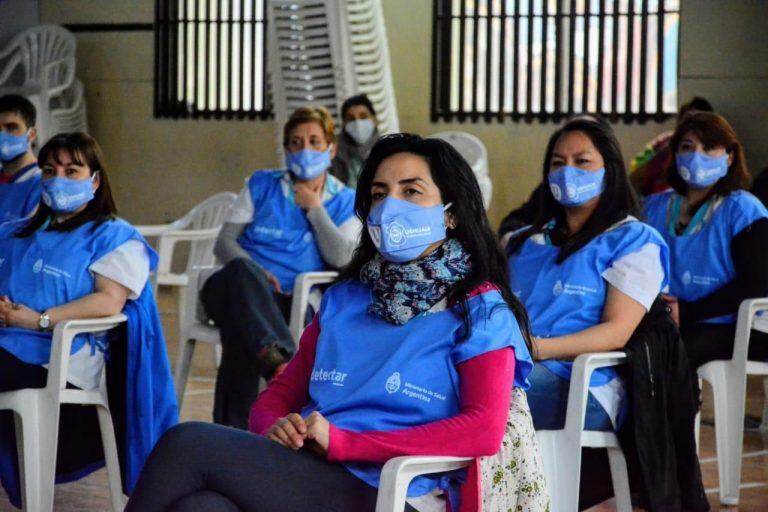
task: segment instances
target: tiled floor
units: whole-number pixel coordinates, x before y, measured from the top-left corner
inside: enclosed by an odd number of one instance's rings
[[[730,512],[755,512],[768,511],[768,437],[756,432],[745,432],[741,498],[739,507],[723,507],[719,505],[717,492],[718,480],[714,444],[714,430],[712,426],[702,425],[701,436],[701,462],[705,487],[713,511],[726,510]],[[182,420],[210,421],[213,399],[214,375],[214,358],[212,348],[203,344],[198,344],[193,361],[192,376],[188,384],[181,414]],[[105,469],[101,470],[86,478],[74,483],[56,486],[54,510],[60,512],[109,511],[109,500]],[[176,337],[178,332],[174,296],[169,290],[162,290],[159,296],[171,361],[175,362],[177,343]],[[755,416],[762,415],[763,387],[760,379],[750,378],[748,385],[747,412]],[[705,388],[703,418],[711,419],[713,415],[711,393]],[[15,511],[0,490],[0,512]],[[615,510],[613,504],[609,502],[591,509],[592,512]]]

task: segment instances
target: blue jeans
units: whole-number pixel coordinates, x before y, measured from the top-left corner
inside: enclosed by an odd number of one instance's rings
[[[541,364],[535,364],[532,372],[528,377],[531,387],[526,392],[535,430],[557,430],[564,427],[570,382],[552,373],[548,368]],[[613,427],[610,418],[604,409],[590,392],[588,396],[585,423],[585,430],[612,431]]]

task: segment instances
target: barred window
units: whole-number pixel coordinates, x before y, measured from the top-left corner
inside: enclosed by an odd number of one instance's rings
[[[156,0],[155,47],[155,93],[154,108],[156,117],[173,118],[201,117],[208,118],[267,118],[270,114],[267,90],[265,0]]]
[[[679,0],[434,0],[432,92],[431,120],[486,120],[499,119],[556,121],[565,116],[580,112],[598,113],[612,120],[636,121],[663,120],[677,111]]]

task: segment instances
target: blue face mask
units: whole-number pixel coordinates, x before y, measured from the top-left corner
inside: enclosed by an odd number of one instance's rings
[[[28,133],[23,135],[14,135],[4,132],[0,132],[0,161],[4,163],[11,162],[28,151],[29,147],[29,138]]]
[[[727,153],[719,157],[711,157],[703,153],[693,151],[689,152],[676,154],[676,162],[679,175],[690,187],[698,189],[707,187],[715,184],[718,180],[726,175],[728,171],[728,157]]]
[[[548,180],[551,191],[556,201],[566,207],[572,207],[579,206],[600,195],[604,188],[604,183],[605,169],[602,168],[597,171],[588,171],[570,166],[563,166],[548,174]]]
[[[289,170],[298,180],[307,181],[316,178],[323,174],[331,166],[331,154],[332,144],[324,151],[318,151],[310,149],[305,149],[294,152],[290,152],[286,154],[286,164]]]
[[[430,244],[446,239],[446,230],[444,212],[452,204],[429,207],[423,207],[406,201],[388,197],[382,201],[371,210],[367,220],[368,230],[374,244],[382,256],[390,262],[401,263],[411,261],[419,257]]]
[[[95,174],[89,179],[79,180],[59,177],[43,180],[42,185],[42,199],[43,203],[56,213],[71,213],[94,198],[93,182]]]

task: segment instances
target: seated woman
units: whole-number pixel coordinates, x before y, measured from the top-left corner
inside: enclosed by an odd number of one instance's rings
[[[535,429],[559,429],[564,426],[572,358],[584,353],[617,350],[624,346],[667,281],[667,246],[656,230],[635,219],[638,205],[629,185],[619,146],[610,128],[593,121],[581,119],[569,122],[551,137],[545,157],[542,179],[547,183],[538,216],[532,226],[513,236],[508,245],[511,289],[523,302],[532,320],[533,355],[539,362],[532,373],[528,399]],[[592,430],[611,430],[617,428],[625,393],[622,382],[613,368],[604,368],[596,371],[591,380],[585,428]]]
[[[341,113],[343,125],[338,142],[338,148],[330,172],[349,187],[356,188],[364,162],[379,137],[376,114],[373,104],[365,94],[360,94],[349,98],[342,103]]]
[[[202,423],[184,423],[167,434],[149,460],[127,510],[147,512],[194,510],[251,510],[259,512],[297,510],[373,511],[383,462],[395,456],[428,454],[477,457],[498,452],[513,386],[524,386],[532,365],[528,351],[527,319],[523,308],[508,289],[504,260],[485,216],[480,190],[471,168],[447,142],[404,134],[383,137],[374,147],[361,175],[354,209],[367,226],[351,264],[344,269],[338,283],[325,292],[320,311],[304,333],[297,356],[257,399],[250,414],[250,433]],[[432,498],[431,490],[451,487],[448,477],[419,477],[412,482],[408,494],[416,511]]]
[[[223,350],[217,378],[213,416],[214,422],[247,429],[249,409],[258,393],[259,376],[269,380],[294,352],[295,346],[288,329],[294,282],[299,273],[340,268],[350,261],[360,230],[360,224],[353,214],[354,192],[328,173],[334,151],[335,136],[332,119],[325,108],[301,107],[292,114],[283,130],[283,141],[286,154],[286,170],[255,171],[248,180],[218,238],[214,251],[225,267],[207,280],[201,295],[206,312],[219,328]]]
[[[743,299],[768,296],[768,267],[764,264],[768,259],[768,212],[758,199],[747,191],[750,180],[742,147],[733,129],[723,117],[710,112],[699,112],[687,116],[678,126],[670,142],[670,147],[675,157],[667,178],[672,189],[646,198],[645,209],[647,221],[661,232],[671,251],[671,272],[669,295],[665,296],[679,325],[692,370],[710,361],[731,359],[733,352],[736,314]],[[754,330],[748,353],[751,359],[768,360],[768,336]]]
[[[177,422],[177,412],[164,342],[148,277],[158,258],[134,227],[116,217],[116,209],[100,149],[95,140],[83,132],[55,135],[40,151],[39,160],[43,176],[42,202],[29,222],[11,237],[0,241],[0,392],[45,387],[54,325],[66,320],[105,317],[124,312],[128,318],[127,372],[130,377],[126,397],[128,455],[126,480],[129,491],[135,483],[138,471],[154,443],[166,429]],[[64,406],[61,415],[57,466],[64,475],[59,481],[81,477],[100,466],[83,468],[82,462],[95,450],[97,462],[101,448],[95,410]],[[77,336],[73,341],[67,377],[69,385],[83,389],[93,389],[99,386],[106,355],[111,353],[107,334]],[[13,503],[19,502],[13,420],[11,411],[0,411],[0,477]]]

